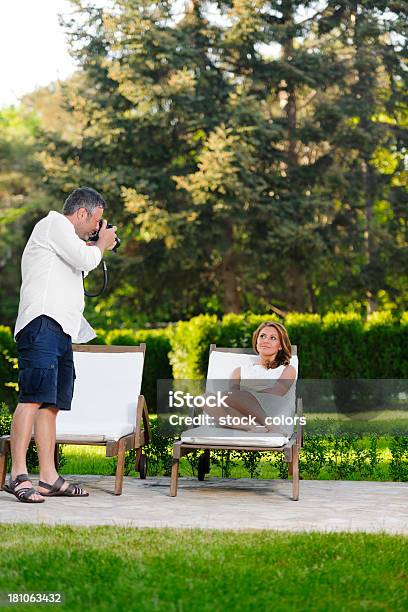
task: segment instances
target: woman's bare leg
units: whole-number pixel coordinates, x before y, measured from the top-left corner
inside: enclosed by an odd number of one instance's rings
[[[250,392],[237,390],[231,393],[225,403],[229,406],[206,407],[206,412],[215,418],[218,425],[225,427],[247,431],[253,431],[258,432],[262,431],[262,427],[265,427],[264,431],[266,430],[265,421],[266,415],[256,399]],[[232,418],[243,423],[240,424],[232,424]],[[254,421],[247,423],[243,422],[243,417],[245,417],[250,421]],[[225,419],[229,417],[230,424],[225,423]],[[220,424],[220,418],[224,419]]]
[[[240,423],[244,415],[240,412],[236,410],[232,407],[206,407],[206,411],[209,415],[213,417],[217,426],[236,429],[240,429],[246,431],[251,430],[252,426],[250,425],[245,425],[244,423]],[[239,422],[233,425],[232,418]]]

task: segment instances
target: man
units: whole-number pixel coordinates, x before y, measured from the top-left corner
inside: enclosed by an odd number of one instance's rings
[[[72,342],[86,342],[96,336],[82,315],[84,307],[83,272],[87,273],[98,266],[106,249],[110,250],[115,246],[116,226],[107,230],[106,221],[102,222],[98,241],[87,245],[90,235],[98,229],[106,204],[99,192],[87,187],[80,187],[72,192],[65,201],[62,213],[52,211],[36,224],[23,253],[22,260],[22,282],[18,315],[14,334],[17,343],[19,372],[19,401],[14,414],[11,431],[11,445],[12,465],[10,481],[3,489],[16,496],[19,501],[27,503],[41,503],[47,495],[88,496],[88,492],[78,486],[70,484],[58,475],[55,467],[54,454],[56,435],[56,418],[59,410],[70,410],[75,376],[72,348]],[[35,490],[27,475],[26,455],[33,429],[33,425],[40,466],[39,488]]]

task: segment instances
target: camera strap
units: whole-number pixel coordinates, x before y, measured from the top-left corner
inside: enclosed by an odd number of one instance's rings
[[[83,282],[84,290],[84,294],[88,297],[98,297],[104,292],[107,287],[108,283],[108,274],[106,262],[102,259],[101,261],[103,268],[103,285],[100,291],[96,293],[91,293],[86,290],[85,285],[85,276],[83,271],[82,273]]]

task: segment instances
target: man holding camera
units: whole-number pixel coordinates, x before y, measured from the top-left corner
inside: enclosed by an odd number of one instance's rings
[[[54,455],[56,435],[56,418],[59,410],[70,410],[73,393],[75,374],[72,349],[72,342],[86,342],[96,336],[82,315],[84,304],[83,273],[87,273],[98,266],[106,249],[112,250],[116,243],[116,227],[107,228],[107,223],[101,219],[107,204],[98,192],[88,187],[80,187],[72,192],[65,201],[62,213],[52,211],[35,225],[22,256],[22,282],[18,315],[14,334],[18,351],[19,379],[19,401],[14,414],[11,431],[12,470],[9,483],[4,486],[4,490],[16,496],[19,501],[27,503],[42,503],[46,496],[58,496],[82,497],[90,495],[83,488],[69,483],[59,476],[55,468]],[[34,489],[27,475],[26,454],[32,434],[33,425],[40,466],[39,489]],[[98,240],[86,245],[90,237],[99,230]]]

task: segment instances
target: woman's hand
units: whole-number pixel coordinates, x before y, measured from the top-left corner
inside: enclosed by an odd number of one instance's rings
[[[272,387],[268,389],[262,390],[259,392],[267,393],[279,396],[284,396],[288,392],[296,378],[296,371],[294,367],[289,364],[284,370],[281,376]]]

